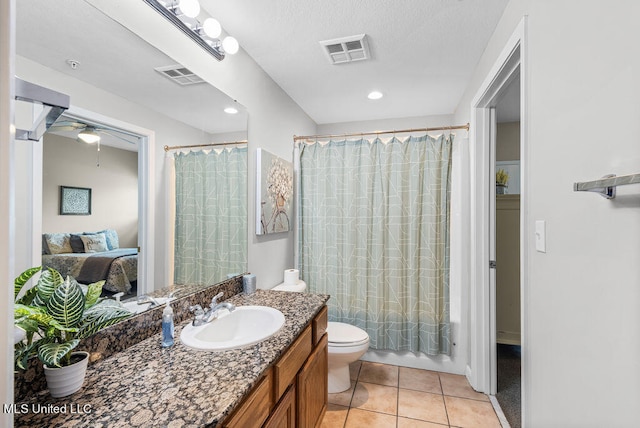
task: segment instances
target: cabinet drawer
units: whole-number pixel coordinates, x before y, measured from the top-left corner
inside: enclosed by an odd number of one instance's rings
[[[272,370],[269,369],[266,375],[252,391],[249,395],[229,418],[222,424],[226,428],[246,428],[261,427],[268,417],[274,404],[272,392],[273,378]]]
[[[317,345],[320,340],[325,333],[327,328],[328,316],[328,311],[327,306],[323,306],[323,307],[313,320],[312,324],[313,334],[313,346]]]
[[[312,347],[312,329],[309,325],[293,344],[285,353],[275,365],[275,399],[277,402],[290,384],[292,384],[297,373],[310,354]]]

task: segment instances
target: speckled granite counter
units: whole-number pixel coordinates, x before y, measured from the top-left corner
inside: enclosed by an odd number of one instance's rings
[[[97,362],[89,367],[83,389],[68,397],[56,400],[45,391],[17,405],[17,410],[27,410],[15,417],[15,427],[168,427],[173,428],[215,426],[226,417],[250,390],[266,369],[275,362],[328,300],[329,296],[300,293],[259,290],[251,295],[239,294],[227,300],[236,305],[262,305],[277,308],[285,315],[285,324],[276,335],[258,344],[241,349],[217,352],[193,350],[184,346],[178,339],[173,347],[164,349],[160,347],[160,333],[110,357]],[[177,339],[186,322],[176,327]]]

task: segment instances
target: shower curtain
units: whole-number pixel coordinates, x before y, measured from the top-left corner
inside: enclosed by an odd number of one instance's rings
[[[329,320],[346,322],[364,329],[370,335],[370,347],[374,349],[421,352],[431,355],[450,353],[449,299],[449,215],[451,154],[452,136],[435,136],[409,137],[402,141],[394,138],[385,143],[381,139],[331,141],[326,144],[301,144],[299,151],[299,187],[298,210],[299,262],[302,276],[312,292],[329,294]]]
[[[174,284],[185,284],[208,285],[219,282],[229,274],[240,273],[246,271],[247,236],[247,147],[235,147],[215,150],[180,153],[175,154],[175,192],[176,198],[174,249]]]

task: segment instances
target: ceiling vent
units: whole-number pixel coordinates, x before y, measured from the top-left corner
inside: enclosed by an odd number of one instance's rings
[[[184,86],[194,84],[202,83],[205,81],[188,69],[183,66],[178,64],[169,66],[155,68],[155,70],[176,83]]]
[[[360,35],[359,35],[324,41],[320,42],[331,64],[338,64],[369,59],[370,58],[370,54],[365,33]]]

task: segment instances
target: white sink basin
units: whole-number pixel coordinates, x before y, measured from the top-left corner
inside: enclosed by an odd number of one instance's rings
[[[180,339],[183,344],[189,347],[200,350],[226,350],[239,348],[257,343],[266,339],[277,333],[284,324],[285,317],[279,310],[264,306],[238,306],[234,311],[229,312],[225,309],[221,310],[218,318],[202,326],[194,327],[191,323],[184,327],[180,335]]]

